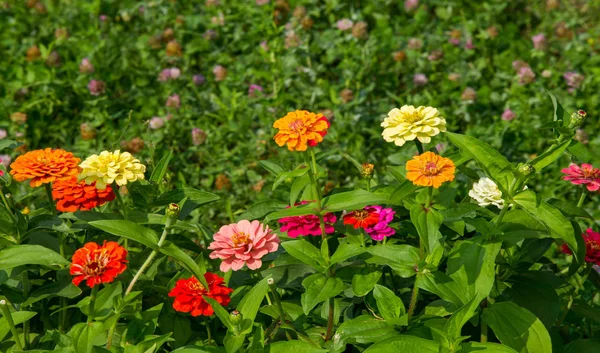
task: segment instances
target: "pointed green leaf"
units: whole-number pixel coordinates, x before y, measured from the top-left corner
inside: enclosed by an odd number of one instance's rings
[[[343,281],[339,278],[329,278],[320,274],[313,274],[303,280],[302,284],[306,290],[301,296],[302,309],[307,316],[313,308],[318,304],[323,302],[328,299],[336,296],[341,293],[344,289]]]
[[[99,229],[111,234],[136,241],[152,249],[157,248],[158,238],[156,232],[151,229],[142,226],[136,223],[126,220],[98,220],[89,222],[89,224]]]
[[[39,245],[14,245],[0,249],[0,269],[5,270],[24,265],[38,265],[50,267],[65,266],[71,264],[64,257],[52,250]]]

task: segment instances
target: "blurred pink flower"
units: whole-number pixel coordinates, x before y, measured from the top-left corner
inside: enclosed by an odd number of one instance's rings
[[[345,18],[340,20],[336,23],[338,29],[341,31],[345,31],[351,29],[353,26],[353,21],[349,19]]]
[[[251,97],[255,97],[257,96],[257,92],[264,92],[264,88],[262,86],[254,84],[251,84],[249,87],[248,92],[248,96]]]
[[[261,6],[268,4],[271,1],[269,0],[256,0],[256,5]]]
[[[543,34],[539,34],[535,35],[531,38],[533,43],[534,49],[539,50],[545,50],[547,45],[546,36]]]
[[[7,131],[4,129],[0,129],[0,139],[3,139],[7,137]]]
[[[9,155],[3,154],[5,155],[0,155],[0,164],[4,165],[7,169],[11,163],[12,159]]]
[[[516,114],[510,109],[506,109],[502,114],[501,118],[503,119],[501,120],[509,121],[513,120],[516,116]]]
[[[419,5],[419,0],[405,0],[404,5],[404,7],[407,12],[411,12],[416,9]]]
[[[227,75],[227,71],[224,67],[220,65],[216,65],[213,69],[213,73],[216,81],[224,81]]]
[[[527,66],[519,69],[518,74],[519,79],[519,83],[523,85],[526,84],[533,82],[535,79],[535,74],[529,66]]]
[[[81,74],[93,73],[94,71],[94,67],[91,62],[88,58],[83,58],[79,66],[79,70]]]
[[[410,38],[408,41],[407,47],[410,49],[414,50],[418,50],[422,48],[423,45],[423,41],[421,39],[417,38]]]
[[[170,96],[167,99],[165,106],[171,108],[179,109],[181,103],[180,98],[178,94],[174,94]]]
[[[149,128],[154,130],[159,129],[163,127],[165,123],[165,121],[163,118],[159,117],[154,117],[150,119],[149,124]]]
[[[258,269],[262,266],[262,262],[261,258],[269,253],[277,251],[279,244],[279,240],[276,234],[271,231],[268,227],[255,220],[251,222],[247,220],[243,220],[238,222],[223,226],[213,237],[214,241],[209,245],[208,249],[213,250],[209,256],[212,259],[221,259],[220,271],[225,272],[231,270],[236,271],[241,269],[245,265],[252,270]]]
[[[567,168],[562,169],[562,171],[565,175],[562,179],[568,181],[575,185],[585,185],[589,191],[598,191],[600,188],[600,169],[594,168],[589,164],[582,164],[580,168],[577,164],[572,164]]]
[[[528,67],[530,66],[525,62],[521,60],[516,60],[512,62],[512,66],[515,71],[519,72],[521,68]]]
[[[466,87],[462,93],[461,95],[461,99],[465,101],[475,101],[477,96],[476,90],[471,87]]]
[[[205,78],[204,76],[200,74],[197,74],[193,76],[193,82],[197,87],[205,82]]]
[[[103,22],[107,20],[108,18],[106,15],[102,14],[99,16],[99,20]]]
[[[267,41],[261,41],[260,46],[263,50],[268,51],[269,51],[270,48],[269,47]]]
[[[200,145],[204,143],[207,137],[207,136],[206,132],[199,128],[193,128],[191,132],[192,138],[192,144],[196,146]]]
[[[427,57],[429,61],[436,61],[442,59],[444,55],[443,51],[439,50],[434,50]]]
[[[455,46],[459,46],[460,44],[460,39],[456,38],[449,38],[448,42],[453,45]]]
[[[159,75],[158,81],[165,82],[169,80],[173,80],[179,78],[181,73],[180,69],[173,67],[175,68],[169,68],[163,69]]]
[[[105,91],[105,85],[103,81],[92,79],[88,84],[88,88],[91,95],[95,96],[99,96],[99,95],[104,93]]]
[[[413,76],[413,83],[417,86],[423,86],[427,84],[428,82],[427,76],[426,75],[421,73],[418,73]]]
[[[287,235],[292,238],[296,238],[299,236],[306,236],[310,235],[315,236],[320,236],[321,233],[319,217],[314,215],[306,215],[302,216],[297,216],[285,217],[278,220],[281,225],[280,232],[287,232]],[[324,217],[326,235],[334,232],[334,227],[333,225],[336,221],[336,216],[332,213],[327,213]],[[312,202],[310,201],[303,201],[294,205],[302,205]]]
[[[572,71],[568,72],[566,72],[563,76],[566,81],[568,87],[573,88],[571,89],[576,89],[580,88],[581,84],[582,84],[585,78],[584,76],[576,72]]]
[[[467,39],[465,44],[465,48],[468,50],[472,50],[475,49],[475,45],[473,43],[472,39]]]

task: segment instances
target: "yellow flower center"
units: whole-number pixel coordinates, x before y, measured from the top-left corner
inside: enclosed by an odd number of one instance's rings
[[[369,214],[370,213],[366,210],[357,210],[359,211],[354,211],[354,218],[356,218],[358,220],[363,220],[367,218]]]
[[[595,251],[599,251],[600,249],[600,245],[599,243],[595,241],[592,241],[587,244],[589,244],[591,249]]]
[[[403,115],[403,119],[407,122],[413,124],[418,121],[422,120],[422,116],[416,111],[412,112],[414,113]]]
[[[297,119],[289,124],[289,129],[297,133],[301,133],[305,128],[304,121],[300,119]]]
[[[188,286],[190,290],[199,291],[205,291],[205,287],[199,282],[195,282],[197,283],[190,283]]]
[[[247,234],[243,232],[238,232],[240,233],[235,233],[232,237],[232,241],[234,246],[237,247],[245,246],[251,242],[250,236]]]
[[[104,271],[106,266],[109,261],[109,256],[107,256],[106,251],[102,251],[101,253],[97,254],[92,254],[92,256],[88,256],[87,263],[82,267],[82,271],[84,275],[91,276],[96,276],[101,275]]]
[[[438,174],[438,166],[433,162],[428,162],[425,166],[423,170],[423,174],[430,176]]]

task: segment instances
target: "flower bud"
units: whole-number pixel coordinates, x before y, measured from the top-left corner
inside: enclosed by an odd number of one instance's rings
[[[275,280],[271,277],[267,279],[267,283],[269,286],[273,286],[275,284]]]
[[[80,126],[80,133],[83,140],[91,140],[95,138],[96,136],[96,132],[95,128],[88,123],[82,123]]]
[[[230,313],[230,320],[233,325],[240,325],[243,320],[243,315],[237,310],[235,310]]]
[[[371,179],[373,175],[374,171],[374,165],[369,163],[364,163],[362,164],[361,173],[362,177],[366,179]]]
[[[532,165],[527,163],[528,164],[519,164],[518,169],[519,172],[525,176],[535,173],[535,169]]]
[[[178,204],[174,203],[170,203],[166,209],[165,212],[168,218],[173,219],[177,219],[179,215],[180,211],[180,208]]]
[[[584,110],[579,110],[571,114],[569,126],[571,128],[573,128],[581,126],[585,120],[587,114]]]

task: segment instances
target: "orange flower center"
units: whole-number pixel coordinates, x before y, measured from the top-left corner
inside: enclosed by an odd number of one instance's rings
[[[304,121],[300,119],[297,119],[289,124],[289,129],[297,133],[303,133],[303,132],[305,129]]]
[[[438,167],[436,163],[432,162],[428,162],[425,166],[423,170],[423,174],[428,176],[432,176],[438,174]]]
[[[235,233],[232,237],[232,242],[235,247],[239,247],[247,245],[251,242],[250,236],[247,234],[243,232],[238,232],[240,233]]]
[[[363,220],[368,218],[369,214],[370,213],[366,210],[357,210],[359,211],[354,211],[354,218],[356,218],[358,220]]]
[[[189,283],[189,289],[195,291],[205,291],[205,287],[198,281],[197,282],[191,283]]]
[[[582,167],[582,171],[585,178],[593,178],[597,177],[597,173],[595,169],[596,168]]]

